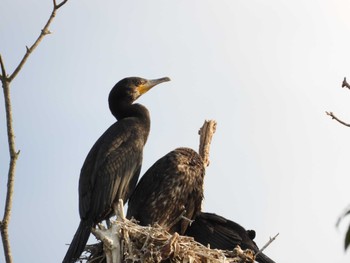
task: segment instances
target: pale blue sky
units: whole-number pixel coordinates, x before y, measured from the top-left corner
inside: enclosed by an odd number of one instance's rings
[[[310,262],[346,263],[350,257],[343,249],[343,240],[348,221],[344,221],[339,230],[335,228],[336,219],[350,202],[349,185],[350,130],[327,117],[323,111],[330,110],[350,122],[350,91],[339,88],[343,77],[350,76],[350,2],[343,0],[266,0],[245,0],[109,1],[71,0],[59,11],[51,29],[54,33],[46,37],[12,84],[12,91],[17,148],[21,150],[17,168],[14,203],[10,232],[15,262],[61,262],[79,221],[77,186],[80,169],[88,151],[99,136],[115,121],[108,108],[107,97],[110,90],[117,81],[128,76],[151,78],[169,76],[173,81],[158,86],[138,101],[150,109],[152,121],[151,133],[144,151],[143,172],[159,158],[176,147],[183,146],[198,148],[198,130],[205,119],[215,119],[218,123],[211,149],[211,164],[206,174],[204,210],[221,214],[257,232],[256,242],[261,246],[272,236],[279,232],[280,236],[265,252],[279,263]],[[25,52],[25,46],[33,43],[51,12],[52,0],[2,0],[0,12],[0,51],[6,63],[8,72],[12,72]],[[2,147],[0,154],[0,200],[4,200],[4,189],[8,163],[4,111],[3,106],[0,112],[0,140]]]

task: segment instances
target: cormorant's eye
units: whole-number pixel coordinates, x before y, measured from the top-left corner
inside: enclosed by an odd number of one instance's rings
[[[143,84],[145,82],[139,79],[136,80],[135,80],[134,84],[136,85],[134,86],[139,86]]]

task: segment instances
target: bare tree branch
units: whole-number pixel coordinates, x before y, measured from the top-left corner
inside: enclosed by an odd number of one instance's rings
[[[326,110],[326,114],[343,125],[349,127],[350,127],[350,124],[343,121],[335,116],[333,112],[327,112]],[[342,88],[345,88],[343,87],[350,89],[350,85],[347,81],[345,76],[342,83]]]
[[[4,214],[3,219],[0,223],[0,227],[3,244],[6,262],[12,262],[12,256],[11,252],[8,231],[8,225],[10,220],[12,207],[12,202],[14,189],[14,185],[16,162],[20,152],[16,152],[15,141],[15,137],[13,127],[12,111],[9,81],[5,78],[3,81],[3,88],[5,103],[8,141],[10,157],[10,161],[8,174],[7,189]]]
[[[208,120],[206,120],[201,128],[200,127],[199,133],[200,137],[199,154],[202,157],[205,167],[209,166],[210,160],[209,162],[209,158],[210,146],[213,135],[215,133],[216,129],[216,121],[212,120],[206,121]]]
[[[13,126],[12,105],[11,103],[10,86],[11,81],[15,78],[22,68],[30,55],[39,44],[46,34],[50,34],[49,27],[55,16],[58,9],[65,4],[69,0],[65,0],[57,5],[56,1],[54,0],[54,5],[53,10],[47,22],[38,38],[30,48],[26,47],[27,50],[24,56],[14,71],[9,77],[7,74],[5,65],[1,55],[0,56],[0,63],[1,71],[0,80],[2,83],[5,105],[8,144],[10,159],[8,174],[6,198],[3,218],[0,222],[0,229],[6,263],[12,263],[13,261],[9,237],[8,228],[11,216],[12,207],[14,190],[14,185],[16,164],[20,151],[16,151],[15,140],[15,135]]]
[[[54,3],[52,12],[48,20],[37,39],[31,47],[26,47],[26,52],[24,56],[17,67],[14,71],[10,76],[9,78],[9,82],[10,82],[15,78],[26,62],[30,55],[39,44],[46,35],[51,34],[49,27],[56,15],[56,11],[65,4],[68,0],[65,0],[59,4],[57,4],[55,0],[52,2]]]
[[[344,79],[342,83],[342,88],[346,87],[346,88],[350,89],[350,85],[347,83],[346,78],[345,76]]]
[[[338,118],[332,113],[334,112],[327,112],[326,110],[326,114],[329,116],[331,116],[331,118],[337,121],[345,126],[350,127],[350,124],[346,123]]]

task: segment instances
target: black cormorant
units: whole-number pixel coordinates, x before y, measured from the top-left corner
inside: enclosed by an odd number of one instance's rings
[[[193,150],[189,148],[177,148],[164,156],[151,166],[143,176],[137,186],[130,198],[128,204],[127,218],[135,218],[142,225],[153,225],[157,223],[171,233],[177,232],[183,234],[191,220],[200,212],[203,198],[203,183],[205,171],[204,165],[201,157]]]
[[[193,237],[198,242],[206,246],[209,245],[213,249],[232,250],[238,245],[243,249],[252,249],[255,253],[259,251],[259,249],[256,244],[253,240],[255,237],[255,230],[246,230],[238,224],[221,216],[212,213],[208,213],[200,212],[196,217],[193,223],[186,229],[185,235]],[[275,262],[261,252],[256,257],[256,261],[263,263],[273,263]]]
[[[138,98],[154,86],[163,82],[171,80],[168,78],[164,78],[152,80],[148,80],[136,77],[130,77],[120,81],[114,86],[109,95],[109,108],[118,121],[108,128],[105,132],[96,142],[88,154],[81,170],[79,182],[79,210],[81,221],[63,261],[65,263],[71,263],[76,261],[83,251],[89,237],[92,227],[103,220],[109,218],[113,213],[113,205],[121,198],[125,203],[134,189],[137,182],[141,168],[143,149],[147,139],[150,129],[150,118],[148,110],[142,105],[132,103]]]

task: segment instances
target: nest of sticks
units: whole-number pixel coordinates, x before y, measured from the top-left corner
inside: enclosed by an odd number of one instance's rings
[[[125,262],[129,263],[140,262],[144,263],[167,262],[179,262],[189,263],[210,262],[214,263],[218,262],[237,263],[253,263],[255,258],[254,252],[248,249],[243,251],[239,246],[232,251],[213,249],[206,247],[195,241],[192,237],[182,236],[176,233],[171,234],[161,227],[156,225],[147,227],[138,225],[134,220],[129,220],[124,217],[122,202],[118,205],[118,216],[116,221],[112,222],[111,226],[107,229],[101,225],[99,229],[93,229],[92,233],[102,242],[96,244],[87,246],[85,256],[80,259],[90,263],[120,263]]]

